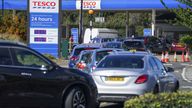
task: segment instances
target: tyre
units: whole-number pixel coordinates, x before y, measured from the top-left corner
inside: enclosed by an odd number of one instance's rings
[[[85,93],[82,89],[78,87],[75,87],[71,89],[65,100],[64,104],[64,108],[87,108],[88,104],[87,106],[87,99]]]
[[[159,92],[159,88],[157,84],[153,90],[153,94],[158,94]]]

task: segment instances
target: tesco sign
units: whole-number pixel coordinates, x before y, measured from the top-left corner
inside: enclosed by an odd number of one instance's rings
[[[101,0],[83,0],[83,9],[101,9],[101,5],[100,7],[101,3]],[[76,3],[76,9],[80,9],[81,5],[81,1],[79,0],[77,0]]]
[[[32,2],[33,6],[56,6],[56,2],[51,2],[39,1],[34,1]]]

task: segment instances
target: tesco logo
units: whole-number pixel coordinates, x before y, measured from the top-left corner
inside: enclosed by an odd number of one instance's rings
[[[42,1],[44,2],[38,1],[34,1],[32,2],[34,6],[56,6],[56,2],[48,2]]]
[[[96,2],[83,2],[83,7],[86,8],[95,8],[97,4]]]

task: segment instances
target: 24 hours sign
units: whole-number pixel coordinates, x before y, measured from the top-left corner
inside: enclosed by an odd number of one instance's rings
[[[30,47],[42,53],[50,53],[54,55],[55,56],[57,56],[59,35],[59,18],[60,4],[60,0],[30,0],[28,1],[29,9],[29,43]],[[48,47],[45,47],[46,46]]]

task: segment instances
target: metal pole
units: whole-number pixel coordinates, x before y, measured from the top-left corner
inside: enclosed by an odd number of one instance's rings
[[[155,29],[156,17],[156,10],[154,8],[152,11],[152,25],[151,23],[152,29],[152,36],[155,36]]]
[[[126,37],[130,36],[129,35],[129,13],[130,12],[126,11]]]
[[[82,31],[83,25],[82,26],[83,22],[83,16],[82,18],[83,7],[83,0],[81,0],[81,4],[80,11],[79,15],[80,13],[79,17],[80,15],[79,19],[80,17],[79,22],[80,20],[79,25],[79,43],[82,43],[82,37],[83,39],[82,35]]]
[[[92,40],[92,29],[93,25],[92,18],[93,16],[91,14],[90,18],[91,16],[90,21],[90,40]]]
[[[4,16],[4,0],[2,0],[2,16]]]

